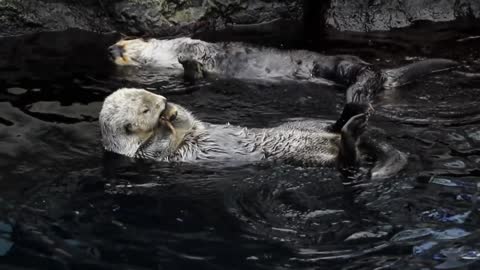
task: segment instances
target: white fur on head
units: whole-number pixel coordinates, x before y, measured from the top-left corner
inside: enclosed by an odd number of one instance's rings
[[[128,88],[123,88],[116,91],[107,97],[104,102],[100,114],[99,119],[102,137],[102,144],[106,150],[131,157],[133,157],[140,146],[151,136],[158,124],[158,120],[162,111],[166,108],[166,100],[163,96],[157,95],[142,89]]]
[[[117,46],[122,49],[122,54],[114,59],[114,61],[117,65],[126,66],[138,66],[145,63],[145,59],[151,58],[152,50],[152,46],[150,46],[148,42],[142,39],[134,39],[130,40],[120,40],[113,46]]]
[[[180,38],[168,40],[160,40],[152,39],[146,40],[138,38],[140,39],[121,40],[114,45],[121,47],[123,52],[121,57],[116,57],[114,61],[118,65],[133,65],[137,66],[142,65],[147,65],[151,64],[158,67],[175,68],[180,68],[182,67],[178,60],[179,55],[178,48],[183,44],[194,42],[189,38]]]

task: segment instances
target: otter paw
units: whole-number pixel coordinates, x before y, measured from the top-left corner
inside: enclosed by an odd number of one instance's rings
[[[194,81],[198,79],[201,79],[205,77],[205,71],[203,65],[199,62],[191,58],[179,57],[178,60],[183,67],[184,71],[184,79],[188,81]]]
[[[367,118],[367,114],[363,113],[357,115],[353,117],[346,123],[342,129],[342,133],[345,135],[349,135],[353,138],[357,138],[364,133],[365,129],[366,131],[368,116]]]

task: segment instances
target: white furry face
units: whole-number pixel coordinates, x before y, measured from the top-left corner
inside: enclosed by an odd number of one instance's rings
[[[186,133],[190,131],[195,122],[195,120],[189,112],[180,106],[167,102],[166,98],[152,93],[142,89],[128,88],[122,88],[113,93],[105,99],[101,110],[99,119],[102,136],[102,142],[105,149],[120,154],[132,157],[139,156],[143,157],[162,158],[166,157],[175,150],[182,141]]]
[[[130,39],[126,40],[124,39],[109,47],[109,51],[112,59],[118,66],[151,66],[177,69],[181,69],[182,67],[178,60],[179,56],[179,49],[182,45],[194,42],[189,38],[181,38],[166,40],[148,39]]]
[[[149,41],[144,39],[132,39],[128,40],[120,40],[115,44],[109,47],[109,50],[111,57],[115,64],[122,66],[137,66],[142,65],[149,61],[152,47]]]

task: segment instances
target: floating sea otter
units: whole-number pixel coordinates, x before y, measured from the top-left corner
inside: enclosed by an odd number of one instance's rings
[[[131,157],[164,161],[200,162],[205,161],[243,161],[250,162],[264,160],[274,160],[310,166],[335,165],[344,168],[355,166],[364,154],[363,149],[367,149],[378,160],[372,171],[372,177],[382,177],[391,175],[401,169],[406,163],[405,155],[386,144],[370,142],[368,136],[361,136],[365,130],[367,117],[362,106],[348,105],[339,120],[331,126],[318,121],[300,121],[287,123],[277,127],[260,129],[256,128],[249,129],[230,125],[218,125],[206,123],[196,119],[187,109],[167,101],[163,96],[157,95],[142,89],[124,88],[116,91],[105,99],[99,118],[103,145],[106,150]]]
[[[137,39],[121,40],[109,48],[111,56],[117,65],[154,66],[178,69],[185,68],[185,75],[190,78],[195,78],[210,74],[246,79],[270,79],[319,81],[323,82],[328,81],[347,86],[346,103],[369,103],[377,92],[384,87],[393,87],[400,86],[424,75],[451,67],[458,63],[445,59],[429,59],[394,69],[380,70],[357,57],[348,55],[328,56],[304,50],[281,50],[272,48],[258,47],[238,42],[222,43],[210,43],[189,38],[178,38],[169,40],[147,39]]]

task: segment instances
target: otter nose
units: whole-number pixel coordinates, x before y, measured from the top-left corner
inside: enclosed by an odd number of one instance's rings
[[[122,57],[122,56],[125,51],[123,47],[124,46],[113,45],[109,47],[108,50],[112,59],[114,59],[118,57]]]

